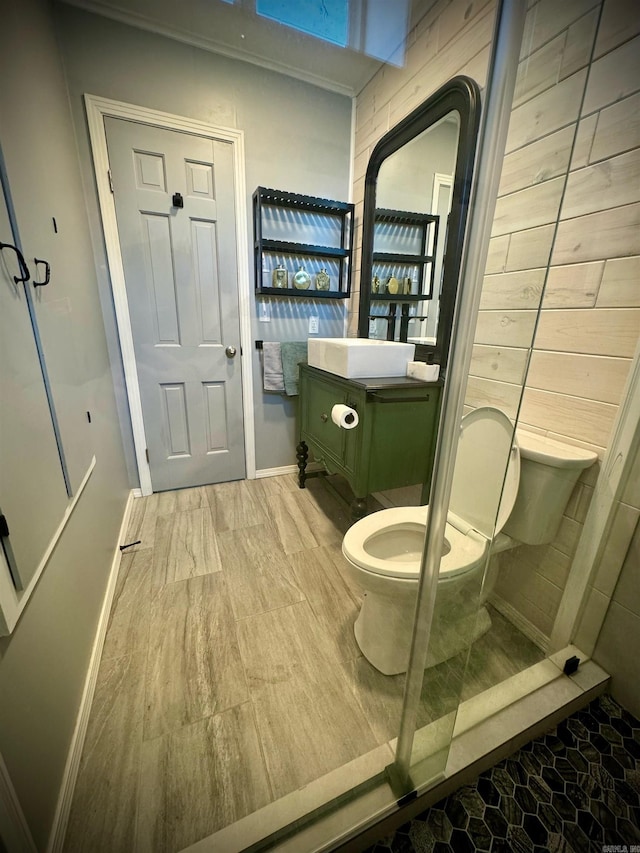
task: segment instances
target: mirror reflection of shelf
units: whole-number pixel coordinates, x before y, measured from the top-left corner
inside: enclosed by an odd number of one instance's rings
[[[431,312],[437,312],[437,303],[418,297],[414,298],[410,304],[406,298],[388,296],[384,299],[371,299],[371,310],[368,316],[368,337],[380,340],[399,341],[434,346],[436,339],[428,334],[427,330]],[[422,306],[416,303],[423,302]]]
[[[373,270],[371,301],[418,301],[432,298],[435,272],[435,255],[438,238],[439,215],[425,214],[378,208],[375,213],[374,233]],[[379,284],[376,290],[376,278]]]

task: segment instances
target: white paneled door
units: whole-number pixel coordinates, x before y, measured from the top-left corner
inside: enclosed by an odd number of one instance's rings
[[[153,491],[160,491],[244,478],[245,474],[232,148],[230,143],[114,118],[104,118],[116,212]]]

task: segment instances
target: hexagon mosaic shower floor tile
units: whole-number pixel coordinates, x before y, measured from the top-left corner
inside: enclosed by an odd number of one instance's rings
[[[604,695],[542,737],[530,742],[513,755],[480,775],[475,783],[461,788],[368,849],[367,853],[464,853],[471,850],[497,853],[602,853],[608,849],[630,851],[636,844],[640,851],[640,722],[617,704],[610,696]]]

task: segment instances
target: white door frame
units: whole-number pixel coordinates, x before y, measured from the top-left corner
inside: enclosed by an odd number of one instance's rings
[[[151,472],[146,456],[147,445],[143,420],[138,377],[115,209],[115,199],[110,187],[108,153],[104,118],[108,116],[132,121],[165,129],[189,133],[231,143],[233,152],[236,238],[242,381],[243,417],[244,421],[246,477],[253,480],[256,475],[252,372],[251,327],[251,294],[248,264],[249,252],[246,229],[247,217],[245,178],[244,134],[242,130],[218,127],[200,121],[85,93],[85,102],[99,202],[125,378],[125,382],[142,496],[152,494]]]
[[[434,172],[431,206],[431,212],[436,215],[439,208],[439,197],[442,187],[448,188],[451,195],[453,186],[453,175]],[[435,337],[437,334],[437,326],[434,334],[429,334],[429,326],[433,324],[433,318],[431,318],[432,322],[430,324],[429,319],[422,321],[423,327],[422,331],[425,337]],[[444,262],[444,252],[443,250],[441,269]],[[438,289],[440,286],[440,278],[437,282]],[[432,246],[429,253],[433,254],[433,248]],[[440,293],[438,295],[438,304],[439,306]],[[441,241],[444,235],[439,235]],[[432,302],[430,307],[435,307]]]

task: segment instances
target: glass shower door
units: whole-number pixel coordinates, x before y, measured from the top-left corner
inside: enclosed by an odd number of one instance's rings
[[[556,317],[541,317],[543,297],[551,289],[544,307],[561,307],[571,285],[561,262],[565,213],[562,206],[574,171],[584,157],[581,117],[586,111],[587,67],[593,59],[601,3],[558,16],[543,3],[532,4],[523,23],[515,4],[503,3],[494,45],[494,82],[484,106],[484,121],[465,254],[461,292],[458,300],[436,461],[411,658],[395,762],[391,770],[399,793],[435,784],[445,770],[451,739],[562,671],[563,653],[548,661],[547,649],[575,545],[578,486],[552,543],[520,546],[498,535],[500,524],[485,531],[483,566],[463,579],[443,580],[440,556],[456,477],[461,415],[486,407],[498,409],[509,419],[514,444],[519,422],[535,432],[547,433],[536,410],[547,399],[535,388],[554,336],[549,332]],[[485,512],[497,522],[513,442],[508,439],[497,456],[493,492],[485,498]],[[530,566],[541,594],[538,608],[532,591],[527,602],[518,598],[517,583]],[[458,648],[445,648],[447,632],[457,634]],[[582,476],[581,484],[595,482],[595,470]],[[555,72],[544,65],[554,56]],[[528,378],[531,363],[535,372],[531,386]],[[570,437],[568,441],[584,448],[585,443]],[[519,44],[520,61],[514,81]]]

